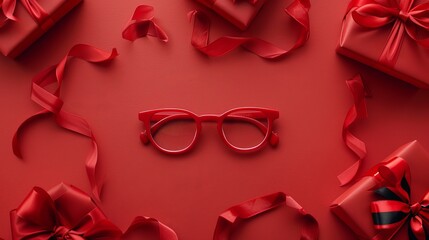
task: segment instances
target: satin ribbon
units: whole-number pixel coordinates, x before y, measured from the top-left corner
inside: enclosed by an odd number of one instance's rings
[[[49,18],[49,14],[43,9],[37,1],[38,0],[21,0],[21,4],[22,4],[33,19],[41,25]],[[17,19],[14,15],[17,0],[0,0],[0,27],[4,26],[8,20],[16,21]]]
[[[151,233],[160,240],[178,240],[177,236],[175,232],[167,226],[155,219],[147,217],[136,217],[124,235],[121,230],[108,220],[103,213],[89,196],[79,189],[71,185],[60,184],[48,192],[38,187],[34,188],[19,207],[11,212],[11,223],[13,240],[19,240],[30,239],[35,240],[58,239],[83,240],[102,240],[106,239],[113,240],[142,239],[142,234]]]
[[[111,60],[118,55],[115,48],[109,53],[91,46],[82,44],[79,44],[72,47],[63,59],[59,63],[44,70],[34,77],[32,81],[32,86],[31,99],[44,109],[26,119],[18,128],[13,138],[12,144],[14,153],[17,157],[22,158],[20,147],[20,142],[19,137],[25,126],[42,116],[53,114],[58,125],[73,132],[75,132],[91,139],[92,143],[91,151],[86,160],[86,169],[92,191],[98,201],[102,185],[98,183],[96,176],[96,169],[98,158],[98,146],[96,140],[90,127],[86,120],[81,117],[66,111],[62,110],[63,102],[60,96],[65,67],[68,61],[72,58],[79,58],[85,61],[93,63],[103,63]],[[56,88],[52,93],[47,89],[51,84],[56,84]]]
[[[122,33],[122,37],[127,40],[133,41],[139,38],[147,36],[147,35],[159,38],[162,42],[168,42],[168,37],[164,30],[160,27],[154,22],[154,7],[145,5],[141,5],[136,8],[134,13],[131,19]]]
[[[194,25],[191,42],[194,47],[206,55],[215,57],[222,56],[230,52],[239,47],[242,47],[251,52],[263,58],[270,59],[275,59],[287,55],[294,50],[302,46],[308,40],[310,32],[309,27],[309,17],[308,12],[310,8],[310,0],[294,0],[284,11],[296,22],[299,27],[299,36],[294,45],[286,50],[276,46],[262,39],[253,37],[238,37],[224,36],[210,43],[209,44],[210,21],[206,15],[195,10],[190,12],[188,15],[189,19],[194,21]]]
[[[243,220],[251,219],[273,209],[284,205],[295,210],[299,215],[301,222],[302,220],[301,240],[317,240],[319,237],[319,229],[317,220],[312,215],[307,213],[292,197],[280,192],[279,192],[253,199],[234,206],[228,209],[219,216],[215,230],[213,240],[228,240],[231,232],[235,230]]]
[[[424,240],[429,239],[429,233],[427,228],[429,225],[429,192],[426,193],[420,202],[416,203],[411,203],[410,194],[410,170],[406,161],[399,156],[385,163],[381,164],[378,168],[378,172],[375,177],[383,185],[375,191],[384,200],[375,201],[371,203],[371,211],[375,228],[381,232],[372,239],[389,239],[403,226],[407,223],[409,224],[409,239],[414,240]]]
[[[349,9],[355,22],[361,26],[366,28],[373,29],[380,28],[388,25],[392,25],[392,29],[384,49],[379,60],[382,63],[393,67],[396,63],[398,59],[400,51],[402,45],[406,34],[413,40],[423,47],[429,48],[429,2],[424,3],[413,7],[414,3],[414,0],[400,0],[399,2],[392,0],[354,0],[349,7]],[[427,34],[422,39],[421,35],[423,34]]]
[[[345,144],[359,159],[351,166],[339,175],[337,177],[340,182],[341,186],[348,184],[356,175],[361,165],[363,160],[366,156],[367,152],[365,143],[354,135],[350,130],[350,129],[357,121],[365,119],[368,117],[365,99],[365,95],[368,94],[363,83],[361,76],[357,75],[351,79],[347,80],[346,83],[353,96],[354,102],[353,106],[349,110],[344,121],[342,131],[342,137]]]
[[[261,0],[230,0],[234,3],[236,3],[242,1],[248,2],[250,4],[255,5]],[[207,1],[211,3],[210,4],[214,5],[218,0],[209,0]]]

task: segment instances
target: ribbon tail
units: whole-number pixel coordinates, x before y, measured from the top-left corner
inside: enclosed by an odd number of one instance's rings
[[[21,146],[20,141],[20,137],[22,134],[24,128],[29,124],[35,120],[43,116],[51,113],[51,112],[44,110],[41,111],[31,116],[22,122],[16,130],[12,140],[12,148],[14,153],[18,158],[22,158]]]
[[[317,240],[319,235],[319,228],[316,219],[305,211],[293,198],[281,192],[276,193],[256,198],[231,207],[219,216],[213,239],[216,240],[228,240],[230,234],[237,226],[237,224],[243,220],[250,219],[280,206],[285,205],[297,211],[303,221],[300,240]]]
[[[400,51],[401,48],[404,40],[405,34],[404,36],[405,30],[405,26],[401,21],[397,20],[394,25],[392,30],[389,36],[388,41],[380,57],[379,61],[384,64],[388,66],[392,66],[393,67],[396,63],[398,59]]]
[[[295,49],[300,47],[305,44],[309,37],[309,18],[308,13],[310,6],[310,2],[307,0],[295,0],[284,10],[294,21],[298,23],[300,30],[299,36],[294,45],[290,48],[286,50],[281,48],[261,39],[252,37],[236,37],[224,36],[210,43],[209,42],[210,21],[206,15],[195,10],[190,12],[187,16],[194,21],[191,43],[198,50],[206,55],[216,57],[223,56],[239,47],[242,47],[260,57],[267,59],[276,59],[287,55]]]
[[[7,19],[3,20],[5,23],[7,20],[11,20],[15,21],[18,19],[14,16],[14,12],[16,7],[16,0],[3,0],[1,7],[2,10],[5,18]]]
[[[361,78],[359,74],[353,78],[346,81],[347,85],[351,91],[354,98],[354,103],[348,112],[344,121],[342,133],[344,143],[359,159],[350,167],[338,176],[337,177],[340,182],[340,185],[343,186],[347,184],[352,181],[357,174],[363,160],[366,156],[367,152],[365,143],[351,133],[350,128],[357,120],[367,118],[367,110],[365,100],[365,87]]]

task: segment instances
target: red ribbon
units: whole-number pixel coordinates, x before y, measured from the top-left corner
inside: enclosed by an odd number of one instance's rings
[[[49,16],[47,12],[43,9],[37,1],[38,0],[21,0],[21,3],[32,17],[32,18],[40,24],[42,24]],[[17,0],[0,0],[0,27],[4,26],[8,20],[16,21],[17,19],[14,15]]]
[[[159,240],[178,240],[177,236],[174,231],[162,223],[155,219],[146,217],[136,217],[127,231],[123,235],[120,229],[110,222],[89,196],[75,187],[63,184],[61,184],[48,192],[38,187],[34,188],[19,207],[11,212],[11,224],[13,240],[22,240],[26,239],[39,240],[52,239],[89,240],[98,240],[107,239],[112,240],[141,239],[142,232],[152,232],[159,236]]]
[[[49,114],[53,114],[58,125],[64,128],[92,139],[92,148],[86,162],[86,168],[93,195],[99,200],[101,188],[97,181],[96,174],[96,169],[98,157],[98,147],[94,136],[88,123],[81,117],[68,112],[62,109],[63,101],[60,97],[60,93],[62,84],[65,67],[68,61],[72,58],[79,58],[85,61],[93,63],[100,63],[109,61],[118,55],[115,48],[111,52],[107,52],[88,45],[79,44],[72,47],[63,59],[59,63],[44,70],[34,77],[32,81],[32,86],[31,99],[44,109],[26,119],[18,128],[13,138],[13,150],[16,156],[21,157],[20,144],[19,137],[25,125],[29,124],[39,117]],[[48,91],[47,87],[53,84],[57,84],[56,89],[52,92]]]
[[[218,39],[209,44],[210,21],[206,15],[195,10],[190,12],[188,15],[191,20],[194,20],[194,25],[191,43],[194,47],[206,55],[215,57],[222,56],[241,46],[247,50],[263,58],[270,59],[274,59],[279,58],[288,54],[294,50],[302,46],[308,40],[310,32],[309,29],[309,17],[308,12],[310,8],[310,4],[309,0],[294,0],[284,11],[299,25],[299,36],[294,45],[287,50],[278,47],[264,40],[253,37],[237,37],[225,36]]]
[[[233,230],[237,228],[240,222],[247,219],[253,218],[273,209],[284,205],[297,211],[302,221],[301,240],[317,240],[319,236],[319,229],[317,220],[312,215],[307,213],[292,197],[280,192],[279,192],[253,199],[234,206],[228,209],[219,216],[214,235],[213,240],[227,240]]]
[[[425,240],[429,238],[426,227],[429,226],[429,192],[426,193],[420,202],[411,204],[410,193],[410,184],[411,176],[409,166],[405,160],[399,157],[397,157],[387,162],[381,164],[378,168],[378,174],[375,176],[383,186],[375,191],[380,196],[385,199],[371,202],[371,209],[375,228],[381,232],[372,239],[389,239],[404,225],[409,222],[409,238],[413,240]]]
[[[413,7],[414,3],[414,0],[400,0],[399,2],[391,0],[354,0],[351,4],[349,8],[351,11],[352,16],[356,23],[366,28],[374,29],[393,24],[387,43],[380,57],[379,61],[389,66],[394,66],[397,61],[404,38],[406,33],[412,39],[425,48],[429,48],[429,38],[427,35],[429,32],[429,2],[424,3]],[[422,34],[426,35],[422,38]]]
[[[354,102],[353,106],[349,110],[344,121],[343,125],[342,134],[343,140],[346,145],[353,153],[357,155],[359,159],[350,167],[338,176],[341,186],[345,185],[351,181],[356,175],[360,167],[363,160],[366,156],[367,152],[365,143],[354,135],[350,130],[351,127],[356,121],[367,118],[367,110],[365,100],[365,87],[359,74],[353,78],[346,81],[346,83],[353,96]]]
[[[131,19],[122,33],[122,37],[127,40],[133,41],[139,38],[147,36],[147,35],[159,38],[162,42],[168,42],[168,37],[162,28],[157,25],[154,21],[154,7],[145,5],[141,5],[136,8],[134,13]]]

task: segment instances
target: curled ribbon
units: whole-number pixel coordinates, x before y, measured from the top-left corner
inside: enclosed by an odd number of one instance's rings
[[[39,23],[41,23],[48,18],[48,14],[40,5],[37,1],[38,0],[21,0],[21,2],[27,11],[32,17],[35,20]],[[4,26],[8,20],[16,21],[17,19],[14,15],[17,0],[0,0],[0,27]]]
[[[426,193],[420,202],[412,204],[410,197],[410,170],[406,161],[399,156],[385,163],[381,164],[378,169],[378,175],[375,176],[383,186],[374,191],[384,199],[376,201],[371,203],[371,209],[375,228],[381,232],[372,239],[385,239],[392,236],[405,224],[409,222],[409,239],[414,240],[425,240],[429,238],[427,226],[429,226],[429,192]]]
[[[310,32],[309,25],[309,17],[308,13],[310,8],[310,0],[294,0],[284,11],[299,25],[299,36],[294,45],[287,50],[278,47],[262,39],[253,37],[237,37],[225,36],[218,39],[209,44],[210,21],[206,15],[195,10],[190,12],[188,15],[189,19],[194,21],[194,25],[191,42],[194,47],[206,55],[215,57],[222,56],[241,46],[247,50],[263,58],[270,59],[275,59],[289,54],[289,53],[305,44],[309,37]]]
[[[250,219],[276,208],[284,205],[297,211],[302,221],[301,240],[317,240],[319,236],[319,229],[317,220],[312,215],[307,213],[292,197],[280,192],[252,199],[232,207],[228,209],[219,216],[214,235],[213,240],[227,240],[232,232],[243,220]]]
[[[405,35],[405,32],[412,39],[420,45],[429,49],[429,2],[424,3],[413,7],[414,3],[414,0],[403,0],[399,1],[379,0],[354,0],[349,7],[349,9],[355,22],[366,28],[374,29],[386,26],[386,25],[393,24],[387,43],[379,59],[380,62],[389,66],[393,66],[396,64]],[[421,36],[425,33],[424,37]]]
[[[346,145],[359,159],[350,167],[343,172],[337,177],[340,182],[341,186],[345,185],[351,181],[356,175],[360,167],[363,160],[366,156],[367,152],[365,143],[354,135],[350,130],[351,127],[356,121],[367,118],[367,111],[365,99],[365,87],[362,80],[361,76],[357,75],[351,79],[347,80],[346,83],[353,96],[354,102],[353,106],[349,110],[344,121],[343,125],[342,134],[343,140]]]
[[[31,99],[44,109],[26,119],[18,128],[13,138],[12,146],[15,156],[22,158],[19,137],[25,125],[29,124],[36,119],[47,114],[53,114],[58,125],[64,128],[92,139],[92,147],[86,162],[86,169],[92,191],[97,200],[99,199],[101,188],[97,181],[96,174],[96,169],[98,158],[98,148],[96,140],[90,127],[86,120],[81,117],[68,112],[62,109],[63,101],[60,97],[61,88],[62,84],[65,67],[68,61],[72,58],[79,58],[85,61],[93,63],[100,63],[109,61],[118,55],[115,48],[109,53],[91,46],[82,44],[79,44],[72,47],[63,59],[59,63],[44,70],[34,77],[32,81],[32,86]],[[53,84],[57,84],[56,89],[52,92],[48,91],[47,87]]]
[[[160,27],[154,22],[154,8],[151,6],[145,5],[141,5],[136,8],[134,13],[131,19],[122,33],[122,37],[127,40],[133,41],[139,38],[147,36],[147,35],[159,38],[162,42],[168,42],[168,37],[164,30]]]
[[[177,240],[177,236],[174,231],[162,223],[155,219],[146,217],[136,217],[126,232],[122,234],[121,230],[108,220],[103,213],[89,196],[76,187],[63,184],[61,184],[47,192],[39,187],[34,188],[19,207],[11,212],[11,224],[13,240],[35,239],[60,239],[83,240],[104,240],[102,239],[117,240],[136,239],[142,231],[149,231],[159,236],[158,240]]]

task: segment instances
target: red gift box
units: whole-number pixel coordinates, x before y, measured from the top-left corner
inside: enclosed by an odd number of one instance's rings
[[[30,14],[30,10],[24,5],[24,1],[17,1],[14,16],[17,18],[16,21],[12,20],[8,20],[3,27],[0,27],[0,51],[3,55],[15,58],[47,31],[58,21],[83,0],[37,0],[37,4],[43,9],[47,16],[42,19],[37,19]]]
[[[429,188],[429,178],[427,172],[429,165],[429,155],[416,140],[401,147],[389,156],[380,164],[371,169],[368,174],[353,185],[334,201],[331,206],[331,211],[338,217],[362,239],[373,239],[376,235],[380,239],[409,239],[408,234],[408,221],[392,230],[382,232],[375,228],[373,217],[375,212],[372,209],[372,204],[378,200],[386,200],[373,191],[384,185],[380,178],[380,167],[389,164],[397,159],[402,159],[409,167],[411,178],[410,184],[411,194],[410,204],[420,202],[422,198]]]
[[[241,30],[245,30],[250,24],[267,0],[196,0],[209,8],[210,8],[217,13],[223,17]]]
[[[429,7],[428,3],[422,5],[423,0],[401,0],[397,1],[379,0],[353,0],[350,4],[346,15],[343,21],[342,29],[339,44],[336,51],[341,54],[377,69],[395,77],[401,79],[421,88],[429,88],[429,76],[427,73],[427,66],[429,66],[429,41],[423,39],[429,36]]]

